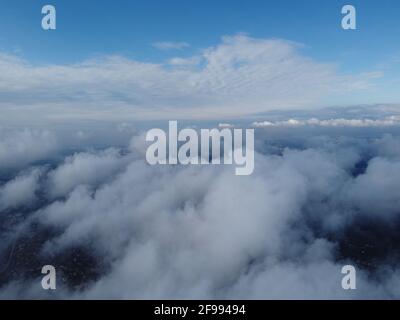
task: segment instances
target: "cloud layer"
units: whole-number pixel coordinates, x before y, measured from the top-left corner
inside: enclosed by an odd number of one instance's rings
[[[143,62],[118,56],[110,56],[68,65],[33,65],[28,62],[9,55],[0,54],[0,105],[4,114],[10,120],[30,121],[34,120],[99,119],[179,119],[236,117],[271,110],[316,106],[323,97],[367,89],[374,78],[381,76],[379,72],[347,75],[338,73],[334,65],[318,62],[301,55],[299,45],[284,40],[274,39],[257,39],[241,34],[223,37],[218,45],[201,50],[198,54],[188,57],[174,57],[163,63]],[[156,45],[161,48],[181,48],[185,45],[165,42]]]
[[[321,119],[313,118],[304,120],[292,119],[287,120],[283,121],[277,121],[273,122],[269,121],[257,121],[252,124],[255,127],[288,127],[311,126],[334,127],[375,127],[400,126],[400,116],[392,116],[381,119],[347,119],[343,118],[333,119]]]
[[[128,147],[74,152],[55,162],[51,161],[28,168],[3,183],[0,188],[0,217],[2,224],[0,253],[2,262],[0,280],[1,298],[30,297],[99,298],[385,298],[400,297],[398,265],[400,261],[398,244],[400,172],[400,141],[398,135],[382,135],[366,137],[330,137],[321,133],[289,147],[279,140],[258,136],[255,172],[249,177],[237,177],[231,166],[148,166],[143,158],[144,145],[140,143],[143,136],[135,135]],[[63,280],[53,294],[40,289],[40,266],[53,262]],[[357,266],[357,291],[349,292],[341,288],[341,267],[349,263]],[[17,135],[22,141],[26,135]]]

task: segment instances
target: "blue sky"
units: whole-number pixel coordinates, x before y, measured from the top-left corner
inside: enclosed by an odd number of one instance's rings
[[[371,65],[400,55],[399,41],[400,31],[400,2],[393,0],[373,0],[353,1],[331,0],[327,1],[309,0],[302,1],[234,0],[188,0],[151,0],[141,1],[129,0],[103,1],[87,0],[55,0],[51,1],[21,0],[2,0],[0,14],[0,44],[2,51],[17,52],[22,56],[36,62],[74,62],[98,54],[121,54],[134,57],[141,60],[153,60],[162,59],[164,54],[148,45],[157,41],[186,41],[192,46],[184,54],[218,43],[221,36],[244,32],[254,37],[287,39],[304,44],[308,55],[322,60],[339,62],[346,70],[357,71]],[[58,26],[56,32],[44,32],[40,27],[41,16],[40,9],[45,4],[54,4],[57,10]],[[358,31],[345,31],[340,28],[341,14],[341,7],[349,2],[357,8]]]
[[[333,64],[342,75],[370,73],[382,73],[373,81],[374,91],[355,93],[338,98],[332,98],[332,104],[383,103],[398,103],[400,51],[399,43],[400,29],[400,2],[393,0],[354,0],[350,1],[334,0],[327,1],[309,0],[302,1],[232,0],[155,0],[137,1],[131,0],[99,1],[57,0],[49,1],[1,0],[0,11],[0,51],[22,59],[34,65],[67,65],[81,62],[91,58],[114,55],[122,56],[135,61],[154,63],[162,63],[174,57],[189,58],[202,53],[204,49],[219,46],[222,36],[232,36],[242,32],[256,39],[282,39],[302,44],[297,49],[301,55],[318,63]],[[51,4],[57,8],[57,31],[45,31],[41,29],[41,6]],[[342,30],[341,25],[341,7],[346,4],[353,4],[357,10],[357,30]],[[159,50],[151,44],[164,41],[188,43],[187,47],[177,50]]]

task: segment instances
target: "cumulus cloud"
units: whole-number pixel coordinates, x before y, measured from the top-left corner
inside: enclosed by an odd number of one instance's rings
[[[370,160],[368,167],[365,174],[358,177],[354,180],[349,190],[350,201],[355,201],[358,208],[366,213],[383,218],[392,218],[399,214],[400,200],[400,192],[395,191],[391,192],[388,190],[399,190],[400,184],[400,164],[399,160],[391,160],[379,157],[377,157]]]
[[[43,290],[39,290],[37,284],[41,263],[52,261],[68,281],[57,286],[57,297],[72,298],[341,298],[384,298],[399,297],[397,265],[400,261],[396,255],[400,181],[398,174],[400,165],[399,136],[389,135],[365,138],[318,136],[304,139],[304,143],[288,146],[278,139],[258,137],[255,171],[252,176],[238,177],[231,166],[148,166],[143,157],[143,134],[136,134],[127,148],[94,150],[72,154],[51,167],[43,166],[39,180],[36,171],[19,174],[1,186],[1,202],[12,208],[28,203],[35,191],[43,191],[40,206],[27,211],[24,221],[10,226],[10,231],[1,233],[0,257],[6,254],[13,233],[26,247],[12,255],[7,271],[0,274],[1,297],[45,297]],[[351,263],[357,267],[357,291],[349,292],[341,288],[341,266]],[[279,143],[283,144],[278,152],[270,152]],[[5,221],[12,211],[0,218]],[[65,261],[75,261],[71,266]]]
[[[25,173],[17,176],[13,179],[9,181],[4,185],[0,187],[0,211],[2,210],[16,208],[23,206],[28,206],[37,200],[36,193],[39,187],[38,180],[40,176],[40,170],[36,169],[28,173]]]
[[[34,65],[26,61],[2,54],[0,58],[0,104],[3,112],[9,120],[30,121],[34,119],[58,120],[75,119],[119,120],[136,119],[185,119],[237,117],[276,109],[312,107],[319,104],[321,98],[327,95],[363,90],[369,87],[373,78],[370,73],[346,75],[342,74],[331,64],[319,62],[306,57],[301,53],[298,45],[288,41],[276,39],[258,39],[242,34],[223,37],[221,42],[215,46],[206,48],[192,57],[175,57],[164,63],[143,62],[118,56],[109,56],[67,65]],[[24,113],[19,112],[23,106]]]
[[[98,153],[77,153],[70,157],[66,158],[64,162],[55,169],[49,173],[49,191],[51,196],[54,197],[64,196],[74,189],[77,185],[97,185],[116,173],[128,159],[121,156],[119,150],[115,149],[108,149]]]
[[[9,130],[0,127],[0,173],[7,170],[20,168],[36,161],[48,158],[51,153],[57,149],[57,144],[55,135],[47,130],[37,130],[33,129],[17,130],[19,129]]]

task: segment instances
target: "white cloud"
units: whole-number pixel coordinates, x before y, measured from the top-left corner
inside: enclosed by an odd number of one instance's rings
[[[281,121],[272,122],[270,121],[258,121],[251,123],[255,127],[287,127],[310,126],[335,127],[375,127],[400,126],[400,116],[391,116],[380,119],[346,119],[342,118],[334,119],[326,119],[322,120],[315,118],[308,119],[306,120],[292,119]]]
[[[47,130],[34,130],[30,129],[20,130],[8,130],[0,128],[0,171],[19,168],[25,166],[30,163],[49,157],[50,154],[57,149],[56,140],[54,134]]]
[[[399,213],[400,203],[399,193],[393,190],[400,190],[400,164],[399,159],[393,160],[378,157],[370,160],[367,170],[365,174],[358,177],[354,180],[348,192],[348,198],[347,200],[355,203],[357,207],[367,214],[389,220],[394,217],[397,217]]]
[[[133,137],[128,150],[111,149],[81,153],[70,156],[51,170],[44,171],[40,180],[23,175],[8,182],[4,188],[8,205],[18,206],[29,202],[35,191],[49,190],[63,198],[54,199],[48,194],[40,210],[28,213],[30,221],[57,231],[41,248],[40,255],[44,259],[64,254],[71,248],[90,246],[90,251],[98,261],[107,265],[109,269],[87,283],[83,290],[72,292],[60,286],[56,292],[60,297],[85,298],[339,298],[399,297],[400,293],[393,281],[397,282],[400,275],[394,270],[377,283],[369,280],[367,269],[357,269],[357,290],[353,292],[343,291],[340,286],[342,261],[337,257],[341,245],[347,245],[349,241],[345,236],[353,225],[358,231],[369,216],[381,221],[395,222],[399,213],[398,191],[400,187],[400,152],[395,150],[399,143],[399,136],[388,136],[375,140],[368,139],[339,141],[335,138],[323,137],[305,138],[310,146],[298,149],[285,148],[279,154],[257,153],[254,175],[246,177],[237,177],[230,166],[148,166],[141,155],[143,136]],[[35,285],[22,281],[2,287],[0,297],[40,297],[45,293]],[[374,158],[366,162],[366,170],[355,177],[352,172],[364,154],[372,154]],[[389,268],[384,260],[378,260],[378,267]],[[393,234],[397,234],[397,228],[393,228]],[[374,241],[373,246],[381,245]]]
[[[168,62],[170,65],[186,67],[191,66],[195,66],[199,64],[202,60],[201,61],[201,57],[197,56],[193,56],[195,57],[187,58],[183,58],[177,57],[169,59]]]
[[[341,75],[332,64],[320,63],[302,55],[297,45],[287,41],[274,39],[257,39],[240,34],[223,38],[221,44],[204,49],[201,55],[183,58],[176,57],[165,64],[142,62],[117,56],[106,57],[68,65],[36,65],[5,55],[0,55],[0,106],[5,119],[11,120],[29,121],[41,119],[45,120],[92,119],[102,120],[163,119],[218,118],[237,117],[266,111],[293,108],[315,107],[319,104],[322,97],[365,89],[377,74]]]
[[[234,126],[233,124],[227,123],[219,123],[218,126],[220,128],[233,128]]]
[[[51,197],[57,197],[66,195],[75,188],[80,185],[91,185],[95,186],[105,181],[122,169],[129,159],[121,157],[119,150],[115,149],[108,149],[98,153],[77,153],[72,156],[65,159],[65,161],[54,170],[49,173],[48,187]]]
[[[180,50],[186,48],[190,46],[188,43],[184,42],[177,42],[165,41],[161,41],[163,42],[158,42],[152,43],[152,46],[160,50]]]
[[[17,208],[21,206],[29,205],[35,202],[36,198],[35,193],[39,187],[38,181],[40,174],[40,170],[36,169],[28,173],[20,175],[9,181],[4,185],[0,187],[0,210],[3,210],[11,208]]]

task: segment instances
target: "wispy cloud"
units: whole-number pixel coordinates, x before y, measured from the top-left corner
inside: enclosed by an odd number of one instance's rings
[[[193,57],[187,58],[183,58],[177,57],[169,59],[168,62],[170,65],[179,66],[193,66],[198,65],[201,61],[202,60],[200,56],[195,56]]]
[[[179,42],[165,41],[161,41],[163,42],[158,42],[152,43],[152,46],[157,49],[162,50],[180,50],[186,48],[190,46],[190,44],[186,42]]]

